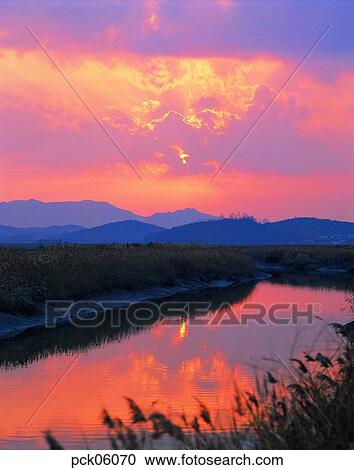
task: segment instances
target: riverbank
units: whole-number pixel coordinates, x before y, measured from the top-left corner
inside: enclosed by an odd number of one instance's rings
[[[139,302],[149,300],[158,300],[178,294],[211,288],[224,288],[236,283],[235,281],[225,280],[216,280],[207,282],[196,279],[188,281],[180,281],[175,287],[156,287],[144,289],[134,292],[123,290],[113,291],[90,296],[84,301],[104,302],[109,304],[110,308],[121,308],[135,302]],[[70,321],[68,312],[58,311],[53,308],[45,313],[45,304],[39,301],[36,306],[37,310],[36,314],[26,315],[19,313],[0,313],[0,338],[9,338],[20,334],[30,329],[44,328],[47,321],[58,326],[65,325]],[[85,315],[88,319],[92,314],[92,310],[89,308],[79,312],[82,319]],[[264,278],[261,274],[258,278],[244,278],[241,282],[246,282],[262,280]],[[73,319],[72,313],[70,319]]]
[[[320,350],[325,356],[336,350],[335,337],[325,323],[347,323],[349,311],[341,309],[346,303],[345,285],[340,283],[335,289],[339,276],[333,274],[331,288],[329,280],[324,288],[301,275],[291,275],[291,284],[276,283],[280,275],[258,283],[245,282],[237,286],[197,290],[167,298],[172,302],[187,302],[212,303],[208,312],[196,315],[211,320],[220,318],[219,310],[229,304],[238,317],[246,304],[263,303],[266,308],[288,299],[303,308],[308,301],[321,304],[321,319],[315,318],[311,328],[302,328],[307,322],[303,317],[298,327],[291,325],[274,325],[267,320],[266,325],[257,325],[252,322],[247,326],[195,326],[193,322],[168,323],[163,317],[150,327],[134,328],[119,313],[108,315],[105,322],[94,328],[76,328],[69,324],[57,328],[31,329],[16,337],[0,340],[0,367],[2,371],[3,410],[3,427],[0,438],[0,448],[44,448],[43,431],[49,429],[67,449],[84,449],[82,431],[89,440],[91,449],[107,449],[106,431],[98,417],[103,406],[101,397],[105,397],[104,405],[113,417],[118,416],[129,426],[129,413],[124,396],[132,397],[145,412],[150,411],[152,400],[157,400],[155,409],[171,418],[177,425],[179,416],[183,413],[191,420],[198,414],[197,396],[207,407],[218,428],[221,421],[228,430],[228,412],[233,406],[234,379],[242,393],[254,390],[254,373],[263,377],[262,370],[269,370],[275,378],[279,379],[277,363],[262,359],[282,357],[286,363],[290,357],[302,357],[302,350],[315,357]],[[25,425],[39,405],[38,400],[64,373],[75,362],[60,387],[60,393],[56,393],[40,411],[29,427]],[[26,381],[27,387],[17,387],[21,377]],[[118,317],[123,319],[119,327],[115,327]],[[167,301],[166,297],[159,302],[155,302],[158,306]],[[81,426],[76,425],[79,418]]]
[[[354,275],[354,245],[308,245],[286,245],[284,246],[254,246],[240,247],[239,252],[256,264],[259,269],[263,269],[267,272],[308,273],[318,272],[321,273],[350,273]]]
[[[0,311],[9,313],[34,314],[38,313],[38,304],[47,300],[87,299],[96,294],[118,291],[138,292],[152,288],[177,288],[181,282],[193,281],[197,279],[201,282],[211,282],[222,279],[233,280],[252,276],[255,271],[255,264],[236,249],[225,247],[216,247],[181,245],[65,245],[63,246],[49,246],[32,249],[20,248],[0,248]]]
[[[261,280],[272,274],[315,271],[336,274],[353,273],[354,247],[309,247],[297,246],[275,247],[213,247],[201,245],[151,245],[66,245],[39,247],[34,249],[18,248],[0,248],[0,263],[2,267],[0,274],[0,337],[7,337],[19,334],[28,329],[44,327],[45,321],[45,301],[50,300],[85,300],[116,301],[121,306],[137,301],[157,299],[176,294],[211,287],[223,287],[244,282]],[[66,323],[68,318],[52,310],[49,317],[58,324]]]

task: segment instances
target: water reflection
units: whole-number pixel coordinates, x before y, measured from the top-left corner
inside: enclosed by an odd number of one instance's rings
[[[48,357],[53,354],[73,354],[111,342],[123,341],[133,335],[141,333],[147,329],[134,327],[126,320],[122,312],[114,312],[106,317],[106,322],[94,328],[75,328],[70,325],[63,325],[54,329],[37,329],[27,330],[22,334],[13,338],[1,339],[0,344],[0,368],[8,368],[20,366],[26,366],[31,363]],[[211,302],[210,310],[215,310],[224,302],[235,304],[247,299],[255,287],[255,283],[247,283],[236,288],[232,287],[221,289],[205,289],[191,293],[171,297],[174,301],[203,302]],[[120,317],[120,327],[112,327],[111,316]],[[169,299],[166,298],[157,302],[158,305]]]
[[[2,342],[0,348],[2,371],[0,378],[0,445],[4,448],[32,448],[45,447],[42,435],[43,430],[51,428],[67,447],[84,448],[83,434],[95,443],[91,447],[104,448],[106,444],[104,430],[100,422],[100,412],[105,406],[114,415],[128,420],[128,412],[124,396],[132,397],[146,409],[156,408],[172,413],[196,414],[198,407],[196,397],[205,403],[221,422],[231,403],[235,384],[241,390],[252,389],[255,372],[270,368],[276,375],[275,365],[262,360],[263,356],[272,357],[279,355],[286,360],[293,354],[334,347],[334,337],[324,321],[316,320],[314,325],[285,326],[252,324],[245,326],[194,326],[183,320],[178,325],[161,322],[152,328],[136,330],[125,324],[119,331],[106,324],[94,330],[85,330],[63,327],[56,330],[29,332],[22,337]],[[268,281],[253,285],[197,293],[177,299],[213,301],[214,310],[224,302],[231,303],[236,310],[245,302],[262,302],[268,306],[276,302],[297,302],[300,307],[309,302],[322,303],[322,320],[345,320],[347,312],[340,310],[345,303],[345,292],[328,285],[326,289],[278,282]],[[78,353],[80,358],[35,416],[30,425],[25,425]]]

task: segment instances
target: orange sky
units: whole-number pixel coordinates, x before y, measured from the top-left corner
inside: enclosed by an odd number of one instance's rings
[[[4,14],[0,24],[0,200],[37,198],[45,201],[92,199],[105,200],[142,214],[185,207],[193,207],[216,214],[246,211],[259,217],[275,218],[299,215],[308,215],[352,219],[353,210],[347,202],[352,187],[353,147],[354,72],[337,48],[347,40],[338,36],[345,12],[334,19],[332,29],[307,62],[294,76],[218,177],[210,181],[232,150],[245,135],[318,36],[314,32],[299,52],[278,21],[278,16],[290,14],[287,10],[277,13],[269,6],[274,21],[273,42],[264,35],[264,47],[246,32],[233,33],[231,18],[246,17],[250,28],[259,21],[256,12],[236,2],[214,2],[206,8],[205,18],[195,23],[195,31],[183,23],[177,28],[179,14],[192,19],[202,12],[202,3],[196,2],[193,7],[182,1],[179,7],[156,1],[142,1],[126,8],[122,2],[102,8],[94,2],[85,12],[85,22],[79,24],[69,15],[71,7],[51,8],[31,1],[33,8],[23,8],[24,19],[75,90],[76,94],[17,17],[15,7],[3,6]],[[124,158],[88,110],[88,105],[125,154]],[[213,24],[218,32],[224,27],[225,34],[220,44],[208,26]],[[302,32],[305,40],[310,34],[305,25]],[[83,5],[78,1],[76,11],[82,11]],[[283,44],[278,45],[277,36],[283,37]],[[130,169],[132,164],[142,180]],[[309,18],[315,13],[308,7]],[[327,19],[323,10],[323,26]]]

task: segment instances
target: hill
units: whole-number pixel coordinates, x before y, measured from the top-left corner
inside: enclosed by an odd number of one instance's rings
[[[215,217],[198,211],[198,210],[191,208],[185,208],[187,209],[178,210],[171,212],[157,212],[147,217],[140,217],[139,220],[144,222],[149,223],[163,227],[168,228],[206,220],[210,220],[215,219]]]
[[[147,241],[166,243],[199,243],[215,245],[238,245],[261,244],[354,244],[354,223],[324,219],[308,218],[297,218],[274,222],[261,223],[250,217],[245,217],[238,219],[227,219],[199,222],[173,228],[164,232],[152,234],[147,237]]]
[[[132,212],[120,209],[108,203],[88,200],[80,201],[56,202],[44,202],[33,199],[29,200],[4,202],[0,202],[0,224],[18,227],[45,227],[55,225],[66,225],[73,224],[85,227],[90,227],[100,225],[114,221],[125,220],[136,217]]]
[[[55,239],[63,235],[80,230],[84,227],[76,225],[68,225],[58,226],[58,225],[47,227],[40,227],[26,228],[12,227],[0,225],[0,243],[16,243]]]
[[[163,228],[154,225],[132,220],[124,221],[107,224],[92,228],[80,230],[70,234],[65,234],[60,237],[61,241],[69,243],[95,244],[110,243],[143,243],[147,236],[164,230]]]
[[[135,220],[167,228],[212,218],[211,216],[190,208],[178,210],[171,212],[161,212],[155,213],[150,216],[142,216],[115,206],[109,203],[89,200],[61,202],[44,202],[34,199],[5,202],[0,202],[0,224],[8,226],[23,228],[36,227],[46,227],[54,225],[68,225],[73,224],[88,228],[115,222],[126,220]]]

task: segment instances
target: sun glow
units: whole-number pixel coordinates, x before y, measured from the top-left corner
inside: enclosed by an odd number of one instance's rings
[[[179,338],[182,339],[186,337],[187,335],[187,325],[185,320],[182,320],[182,321],[179,326]]]
[[[181,160],[182,164],[185,165],[188,163],[188,159],[192,157],[191,156],[183,150],[180,146],[176,145],[172,145],[171,148],[175,149],[177,151],[178,155]]]

